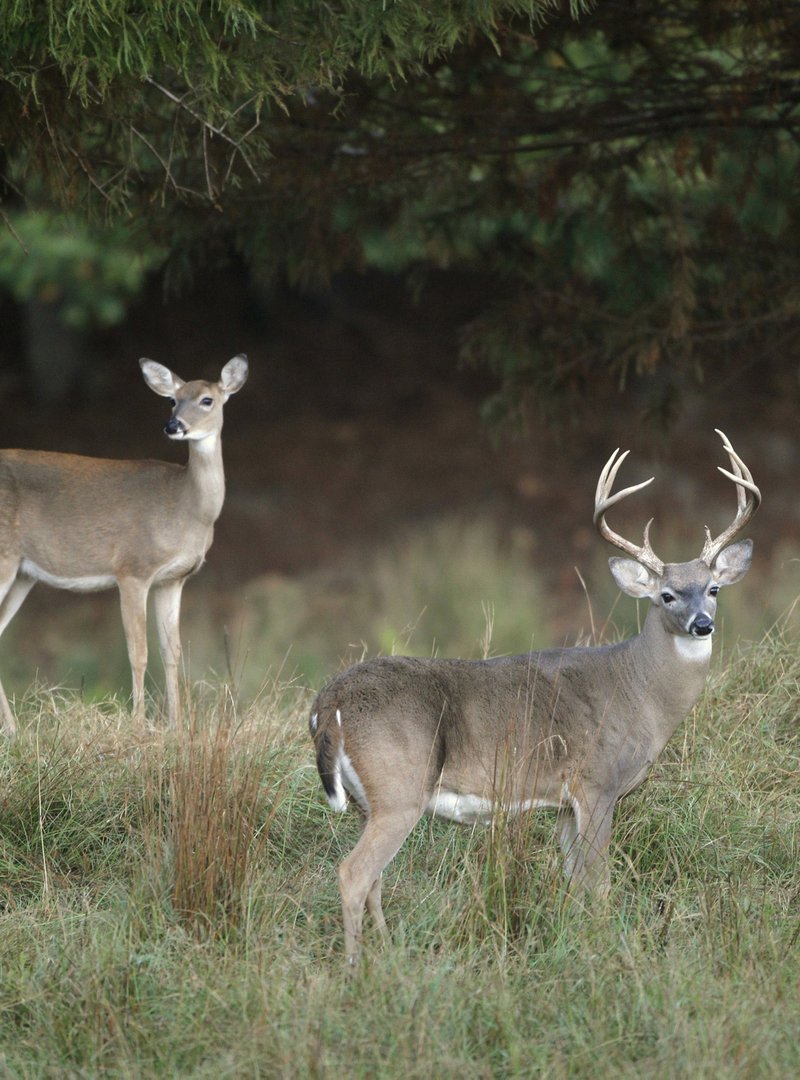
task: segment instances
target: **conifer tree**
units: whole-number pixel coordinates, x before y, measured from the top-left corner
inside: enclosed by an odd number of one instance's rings
[[[132,242],[158,246],[192,263],[218,250],[239,251],[260,277],[321,287],[341,268],[373,266],[413,275],[418,284],[432,268],[453,268],[487,275],[486,301],[463,331],[463,357],[497,372],[505,388],[497,404],[516,403],[532,391],[553,401],[604,381],[650,380],[653,407],[667,414],[680,381],[737,362],[743,349],[778,362],[797,345],[798,137],[800,130],[800,18],[792,0],[599,0],[594,4],[545,0],[453,0],[446,4],[407,0],[210,0],[131,5],[127,0],[9,0],[0,19],[0,130],[3,213],[12,228],[15,205],[56,205],[101,221],[127,221]]]

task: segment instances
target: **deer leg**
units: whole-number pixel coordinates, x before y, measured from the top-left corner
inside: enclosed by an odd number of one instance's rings
[[[118,581],[123,625],[132,675],[132,694],[133,698],[132,711],[133,719],[142,723],[145,719],[144,700],[144,679],[147,662],[147,638],[146,607],[149,585],[140,579],[126,578]]]
[[[16,576],[10,581],[6,581],[0,588],[0,633],[1,635],[16,613],[35,583],[35,579],[25,576]]]
[[[572,796],[572,812],[563,809],[559,814],[559,838],[565,861],[565,872],[572,890],[589,893],[600,898],[606,897],[610,889],[610,869],[607,852],[611,837],[615,800],[600,796],[590,799]]]
[[[13,576],[6,579],[0,587],[0,635],[5,630],[35,583],[34,579],[22,576],[16,576],[16,567]],[[0,682],[0,721],[4,735],[12,740],[16,735],[16,722],[2,684]]]
[[[165,673],[166,699],[168,722],[170,728],[176,728],[180,709],[179,686],[179,670],[181,655],[181,646],[179,624],[181,598],[184,578],[161,585],[154,590],[153,599],[162,660]]]
[[[382,874],[379,874],[371,886],[366,898],[366,907],[375,927],[382,936],[386,936],[387,930],[385,919],[383,914],[381,902],[382,880]]]
[[[421,815],[419,809],[407,810],[387,812],[370,816],[360,839],[351,853],[341,864],[338,872],[344,924],[345,952],[348,963],[355,964],[360,948],[362,926],[365,904],[369,904],[370,912],[382,932],[386,928],[380,904],[380,874],[393,858]]]
[[[573,877],[577,856],[576,844],[578,833],[576,815],[572,809],[560,809],[557,818],[558,838],[564,861],[564,874],[568,881]]]

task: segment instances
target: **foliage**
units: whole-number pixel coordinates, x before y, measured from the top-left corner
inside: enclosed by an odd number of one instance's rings
[[[208,253],[239,251],[266,282],[282,276],[305,287],[322,287],[343,267],[377,266],[407,273],[418,288],[433,267],[457,268],[487,275],[486,301],[463,330],[462,357],[494,371],[504,391],[495,403],[501,409],[526,397],[569,400],[604,381],[646,389],[643,407],[668,418],[685,380],[728,378],[746,354],[778,367],[795,351],[799,326],[796,265],[800,40],[791,0],[649,0],[576,3],[470,0],[448,3],[297,0],[270,5],[248,0],[130,6],[122,0],[89,5],[70,0],[11,0],[0,28],[0,124],[8,199],[37,178],[60,203],[101,215],[130,214],[173,252],[172,271],[189,273]]]
[[[553,820],[545,811],[488,829],[422,822],[386,874],[384,904],[392,941],[383,947],[367,926],[364,966],[351,978],[343,977],[341,924],[334,867],[358,836],[358,818],[330,814],[318,786],[302,707],[272,693],[238,716],[228,795],[237,797],[239,766],[259,772],[261,836],[238,850],[250,862],[234,933],[223,904],[215,911],[217,933],[199,937],[179,919],[172,904],[168,775],[180,748],[164,733],[133,730],[128,715],[107,702],[100,710],[63,695],[31,694],[22,706],[19,741],[0,753],[3,793],[0,822],[4,914],[0,927],[0,1058],[3,1072],[15,1076],[329,1076],[631,1077],[645,1075],[717,1076],[726,1080],[797,1075],[800,1061],[796,1030],[800,796],[797,722],[786,703],[797,700],[800,657],[778,629],[715,672],[709,691],[642,788],[619,807],[613,845],[614,884],[608,908],[586,911],[564,900]],[[195,702],[201,726],[221,708],[212,696]],[[195,845],[205,842],[207,821],[196,821]]]
[[[13,229],[0,230],[0,282],[20,301],[34,301],[55,306],[60,317],[67,326],[78,329],[112,325],[124,317],[128,301],[138,294],[147,271],[159,262],[164,255],[154,248],[137,252],[127,230],[120,227],[102,228],[74,215],[67,216],[45,211],[33,211],[13,216]]]
[[[552,7],[552,0],[459,0],[442,8],[416,0],[378,5],[351,0],[331,4],[310,0],[270,5],[251,0],[219,0],[202,6],[192,2],[147,4],[132,10],[124,0],[89,5],[71,0],[11,0],[0,28],[1,76],[7,87],[0,122],[11,177],[40,176],[67,202],[82,202],[92,196],[111,208],[159,198],[166,207],[185,199],[204,210],[225,205],[229,191],[251,200],[253,185],[273,180],[273,135],[290,113],[302,127],[318,113],[324,117],[345,93],[345,79],[352,75],[389,82],[419,74],[463,40],[479,33],[492,37],[499,20],[521,12],[534,19]],[[333,94],[320,109],[316,98]]]

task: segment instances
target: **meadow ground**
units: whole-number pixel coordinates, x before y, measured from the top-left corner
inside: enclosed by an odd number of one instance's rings
[[[364,962],[353,975],[344,971],[335,866],[359,835],[357,817],[331,814],[320,792],[306,728],[307,692],[278,680],[242,710],[227,685],[194,688],[189,726],[177,736],[134,729],[125,709],[113,700],[88,705],[72,694],[35,688],[17,702],[21,736],[0,750],[0,897],[0,1076],[17,1077],[556,1077],[785,1077],[799,1074],[798,997],[800,974],[800,658],[795,640],[777,625],[758,642],[729,652],[715,668],[706,693],[643,787],[618,808],[613,844],[614,884],[609,904],[593,911],[565,898],[552,816],[541,813],[474,829],[423,820],[387,872],[383,898],[392,941],[384,946],[366,930]]]

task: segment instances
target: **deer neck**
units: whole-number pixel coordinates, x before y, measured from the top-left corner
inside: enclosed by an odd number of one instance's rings
[[[221,511],[225,494],[225,485],[220,431],[210,433],[203,439],[190,441],[187,469],[188,489],[192,516],[207,524],[214,524]]]
[[[664,625],[659,608],[653,605],[650,609],[641,633],[638,637],[631,640],[635,668],[644,681],[647,697],[656,705],[652,714],[658,718],[657,739],[665,744],[692,708],[702,692],[709,670],[711,654],[711,638],[692,638],[671,633]]]
[[[665,625],[660,610],[656,605],[652,605],[649,611],[640,637],[656,663],[669,672],[671,677],[697,675],[704,681],[710,664],[712,635],[699,638],[672,633]]]

